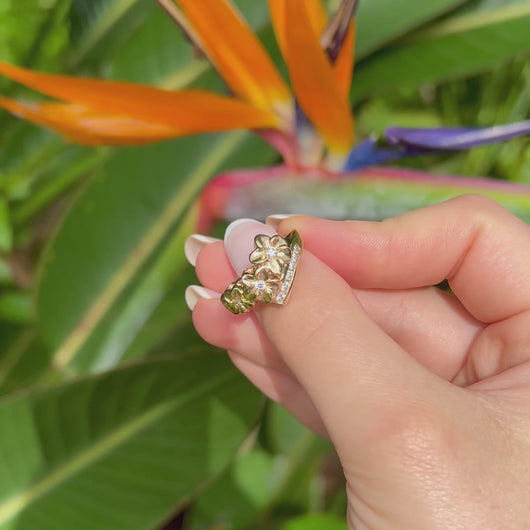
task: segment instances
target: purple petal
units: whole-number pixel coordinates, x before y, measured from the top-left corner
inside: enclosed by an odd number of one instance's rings
[[[408,157],[462,150],[508,140],[516,137],[530,134],[530,120],[521,122],[484,128],[407,128],[391,127],[386,130],[383,139],[370,139],[356,146],[350,152],[343,168],[345,172],[358,170],[362,168]]]
[[[448,128],[422,129],[390,127],[385,132],[385,138],[389,145],[393,146],[414,147],[428,152],[462,150],[507,140],[516,137],[530,134],[530,120],[516,123],[483,128]]]

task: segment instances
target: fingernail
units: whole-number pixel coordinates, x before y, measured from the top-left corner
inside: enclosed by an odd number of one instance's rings
[[[219,239],[204,235],[200,234],[193,234],[187,238],[185,242],[184,249],[185,255],[191,265],[195,266],[197,257],[200,251],[204,245],[220,240]]]
[[[230,224],[226,230],[224,239],[226,251],[233,267],[237,274],[241,274],[243,270],[251,266],[249,256],[254,248],[254,239],[256,235],[261,234],[272,236],[276,234],[273,228],[255,220],[249,219],[240,219]]]
[[[187,305],[192,312],[195,306],[200,299],[208,299],[219,298],[220,294],[212,290],[205,288],[201,286],[191,285],[186,288],[185,294],[185,298]]]
[[[230,235],[230,234],[233,230],[237,230],[237,227],[246,223],[259,223],[256,220],[248,218],[241,218],[230,223],[225,230],[224,239],[225,243],[226,242]]]
[[[268,216],[265,221],[265,224],[272,227],[272,228],[277,229],[280,223],[284,220],[290,217],[292,217],[292,214],[275,214]]]

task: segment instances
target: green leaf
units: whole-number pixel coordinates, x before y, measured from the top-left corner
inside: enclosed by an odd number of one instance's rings
[[[0,401],[0,459],[3,469],[0,478],[0,527],[4,530],[56,530],[60,528],[130,530],[152,529],[201,486],[224,469],[256,420],[261,397],[231,365],[226,356],[195,356],[146,362],[94,377],[83,379],[45,391],[16,396]]]
[[[347,530],[347,525],[345,519],[342,520],[332,515],[326,514],[311,514],[294,519],[281,526],[280,530]]]
[[[40,379],[42,375],[46,373],[48,369],[50,356],[50,352],[46,350],[32,328],[28,326],[27,328],[23,328],[10,340],[3,340],[3,347],[0,353],[0,395],[7,394],[30,386]],[[2,339],[5,339],[3,332],[5,330],[0,330],[2,334]]]
[[[8,285],[12,283],[13,278],[11,268],[6,260],[1,257],[0,258],[0,286],[3,285]]]
[[[37,63],[42,66],[52,67],[57,65],[57,57],[67,43],[67,31],[66,16],[71,0],[47,0],[36,3],[35,0],[0,0],[0,56],[4,61],[18,63]]]
[[[183,293],[189,283],[184,280],[190,275],[185,275],[183,269],[192,269],[183,255],[184,240],[194,230],[197,214],[193,214],[186,216],[152,265],[141,278],[131,286],[130,294],[123,301],[102,323],[97,332],[93,333],[77,356],[71,367],[80,372],[106,369],[117,364],[146,321],[156,309],[175,282],[179,288],[179,293],[172,292],[172,296],[180,302],[180,306],[171,316],[173,322],[184,313],[191,322],[191,313],[187,308]],[[136,356],[143,356],[147,350],[141,349]],[[201,352],[205,349],[204,341],[201,340]],[[179,349],[166,351],[185,351]],[[129,360],[136,357],[129,355]]]
[[[186,520],[186,530],[199,530],[207,528],[214,528],[220,530],[242,530],[249,527],[253,528],[252,524],[266,507],[276,485],[275,460],[272,456],[262,450],[256,449],[248,453],[239,456],[229,470],[224,474],[212,486],[205,490],[192,506],[189,515]]]
[[[168,81],[172,80],[169,68],[180,70],[178,64],[185,57],[189,73],[196,76],[204,71],[205,60],[189,65],[193,54],[191,45],[181,46],[184,38],[181,32],[156,3],[142,0],[74,0],[72,12],[72,45],[66,60],[69,69],[79,69],[88,65],[105,65],[106,74],[110,69],[111,75],[132,80],[162,79]],[[253,0],[236,0],[235,3],[251,26],[255,29],[263,28],[269,20],[267,3]],[[122,64],[124,60],[130,65],[125,68],[113,64],[116,60]],[[157,69],[161,75],[151,76]],[[197,66],[200,62],[197,72],[193,73]]]
[[[38,312],[43,336],[51,347],[57,350],[54,360],[57,366],[64,366],[70,363],[80,352],[100,324],[108,325],[109,311],[125,300],[138,285],[138,274],[146,273],[144,267],[152,266],[160,251],[177,228],[192,201],[211,177],[223,168],[245,166],[259,160],[269,160],[273,151],[262,142],[246,133],[237,132],[232,134],[188,138],[141,148],[129,148],[118,151],[106,165],[102,174],[96,178],[72,209],[51,245],[44,260],[38,294]],[[92,343],[89,354],[94,359],[98,359],[99,353]],[[174,264],[174,273],[178,275],[178,265]],[[111,312],[110,319],[117,315]]]
[[[416,86],[430,82],[436,82],[488,70],[516,56],[530,53],[530,40],[527,35],[530,24],[530,1],[526,0],[518,3],[487,10],[483,9],[447,19],[413,35],[376,54],[357,68],[352,88],[353,101],[357,101],[378,91],[395,89],[401,86]]]
[[[166,290],[162,299],[141,328],[136,331],[134,338],[123,354],[123,359],[134,359],[146,355],[154,355],[171,351],[191,352],[196,351],[203,351],[207,346],[194,328],[192,321],[192,315],[187,306],[183,294],[183,285],[197,284],[197,278],[191,266],[187,268],[183,270],[177,282],[171,288]]]
[[[34,305],[31,296],[26,292],[11,290],[13,291],[3,291],[0,295],[0,319],[3,320],[14,323],[26,323],[32,320],[34,312]]]
[[[272,451],[268,452],[258,447],[247,453],[240,454],[232,467],[207,489],[191,507],[185,530],[213,528],[236,530],[251,528],[277,528],[276,518],[283,519],[286,511],[303,513],[325,503],[323,481],[317,476],[322,467],[323,455],[327,455],[331,449],[330,443],[320,438],[301,424],[280,406],[269,402],[262,427],[268,442],[272,442]],[[265,440],[260,434],[259,439]]]
[[[356,45],[355,52],[357,60],[363,59],[371,53],[394,39],[405,34],[409,31],[467,2],[469,0],[432,0],[423,2],[416,0],[369,0],[360,2],[357,16]]]
[[[71,15],[71,38],[72,44],[69,50],[65,61],[69,69],[79,68],[87,63],[100,63],[102,59],[107,62],[110,56],[137,27],[141,25],[148,13],[153,9],[153,5],[149,2],[137,0],[73,0]]]
[[[9,215],[9,211],[8,206],[6,201],[0,197],[0,253],[7,252],[11,250],[13,237]]]
[[[267,440],[273,450],[278,453],[292,456],[296,456],[312,443],[316,438],[315,434],[302,424],[281,406],[275,403],[270,403],[267,410],[266,421],[266,428]]]

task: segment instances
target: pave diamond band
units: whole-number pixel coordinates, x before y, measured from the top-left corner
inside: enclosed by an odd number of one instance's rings
[[[284,306],[287,302],[294,280],[302,249],[302,242],[300,236],[295,230],[284,237],[277,235],[270,237],[263,234],[257,235],[254,240],[255,247],[249,257],[252,266],[244,271],[242,276],[228,286],[221,296],[222,303],[228,310],[235,314],[245,313],[252,310],[256,302],[273,303]]]
[[[300,256],[301,248],[298,244],[295,244],[291,251],[291,257],[280,288],[280,292],[276,295],[275,303],[281,305],[285,305],[293,283],[296,271],[296,267]]]

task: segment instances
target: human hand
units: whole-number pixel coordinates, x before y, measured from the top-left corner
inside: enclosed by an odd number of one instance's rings
[[[255,234],[276,232],[256,222],[236,224],[224,241],[198,246],[196,240],[188,243],[188,253],[195,262],[199,280],[209,290],[188,291],[196,328],[206,341],[228,350],[236,366],[271,399],[279,402],[313,430],[331,439],[337,449],[347,481],[348,519],[351,528],[465,528],[527,528],[530,520],[530,362],[530,228],[491,201],[469,195],[379,223],[326,221],[309,217],[290,217],[276,228],[283,235],[296,228],[305,246],[289,302],[285,307],[257,304],[252,313],[234,316],[221,305],[217,295],[236,277],[247,265]],[[432,287],[447,278],[454,296]]]

